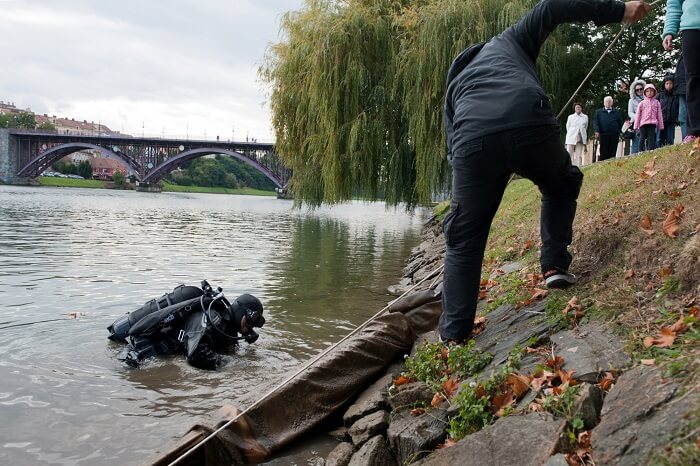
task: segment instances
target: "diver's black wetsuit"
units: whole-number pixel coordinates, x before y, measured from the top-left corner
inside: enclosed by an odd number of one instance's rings
[[[243,295],[231,304],[223,295],[220,287],[214,291],[207,282],[203,280],[201,288],[181,285],[169,293],[156,300],[151,300],[139,309],[120,318],[108,327],[110,340],[128,342],[128,346],[118,358],[135,367],[145,358],[159,354],[169,354],[184,353],[189,363],[197,368],[214,369],[220,365],[221,357],[217,352],[225,350],[241,338],[251,344],[259,337],[252,327],[260,327],[265,323],[262,314],[262,304],[251,295]]]

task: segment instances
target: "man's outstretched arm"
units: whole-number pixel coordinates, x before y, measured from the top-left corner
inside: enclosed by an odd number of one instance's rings
[[[540,48],[548,36],[555,30],[558,25],[573,22],[585,22],[592,21],[599,26],[611,23],[620,22],[634,23],[643,18],[649,11],[651,6],[641,1],[630,1],[626,3],[615,0],[544,0],[539,3],[518,22],[503,34],[513,34],[516,40],[526,52],[535,61],[538,55]]]

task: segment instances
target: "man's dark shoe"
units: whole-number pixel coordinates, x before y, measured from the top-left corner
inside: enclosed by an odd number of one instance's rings
[[[553,268],[545,272],[544,275],[545,283],[548,288],[565,288],[571,286],[577,282],[576,276],[572,274],[557,268]]]
[[[463,346],[464,346],[468,343],[470,339],[469,338],[461,339],[446,339],[441,336],[439,338],[441,344],[446,347]]]

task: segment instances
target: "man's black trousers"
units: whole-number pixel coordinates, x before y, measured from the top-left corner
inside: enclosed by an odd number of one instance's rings
[[[700,29],[682,30],[682,47],[685,64],[686,78],[686,99],[688,120],[687,131],[688,134],[700,137]]]
[[[543,271],[556,267],[567,271],[572,259],[567,249],[572,240],[572,225],[576,210],[576,203],[583,176],[580,170],[571,164],[570,158],[561,141],[558,127],[548,126],[512,130],[491,135],[470,142],[455,152],[452,159],[453,179],[452,203],[443,225],[447,247],[445,262],[442,302],[443,309],[439,326],[442,338],[461,340],[468,337],[473,327],[478,297],[482,263],[491,223],[500,203],[511,174],[515,173],[534,182],[542,193],[541,228],[542,246],[540,260]]]
[[[600,161],[609,159],[615,157],[619,140],[619,135],[615,133],[616,134],[600,134],[599,139],[599,148],[600,154],[598,160]]]

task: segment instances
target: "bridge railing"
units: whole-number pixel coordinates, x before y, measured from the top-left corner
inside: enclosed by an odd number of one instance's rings
[[[274,144],[274,141],[246,137],[246,140],[239,140],[228,137],[221,137],[220,135],[174,134],[176,135],[160,133],[156,134],[150,133],[143,133],[135,135],[121,133],[117,132],[91,131],[79,130],[81,131],[61,130],[33,129],[23,128],[10,128],[11,134],[25,134],[71,136],[78,136],[108,138],[123,138],[146,139],[171,140],[183,140],[195,142],[201,142],[244,143]]]

